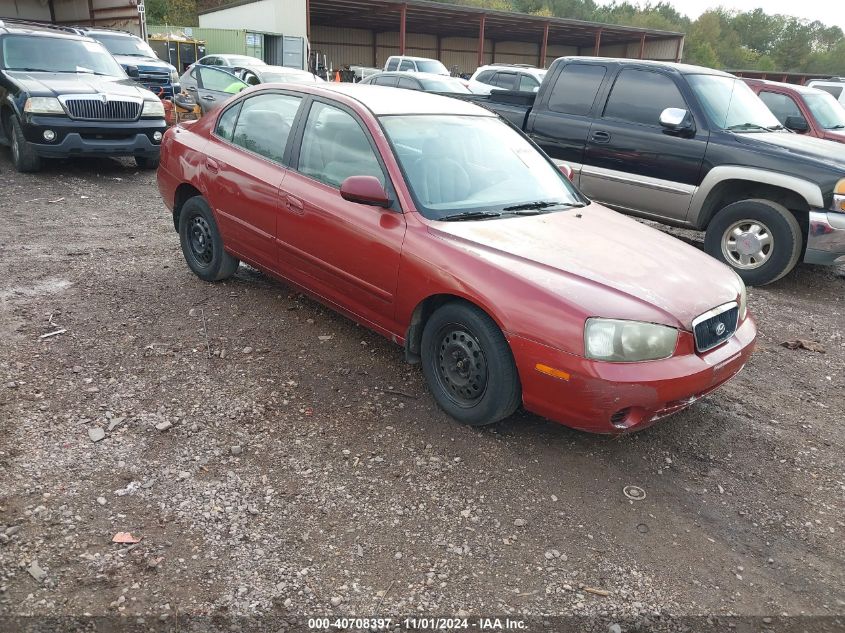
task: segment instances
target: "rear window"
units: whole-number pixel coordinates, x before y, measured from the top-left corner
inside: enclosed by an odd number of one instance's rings
[[[568,114],[584,116],[590,113],[597,94],[607,71],[606,66],[581,64],[568,64],[558,77],[550,95],[548,108],[552,111]]]
[[[390,58],[388,61],[386,69],[388,71],[393,71],[397,70],[397,69],[399,62],[398,58]]]

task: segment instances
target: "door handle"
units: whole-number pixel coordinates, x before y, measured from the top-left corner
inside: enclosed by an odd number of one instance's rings
[[[300,215],[304,214],[304,206],[303,202],[299,199],[290,195],[286,195],[286,201],[291,211]]]
[[[197,91],[197,87],[189,86],[186,87],[186,88],[188,91],[195,92]]]
[[[210,101],[215,101],[215,97],[214,97],[210,95],[205,95],[201,97],[203,100]]]
[[[598,144],[606,144],[611,140],[611,136],[608,132],[599,130],[592,133],[591,138],[592,141]]]
[[[209,171],[215,174],[219,172],[219,164],[214,159],[210,158],[206,158],[206,164],[208,171]]]

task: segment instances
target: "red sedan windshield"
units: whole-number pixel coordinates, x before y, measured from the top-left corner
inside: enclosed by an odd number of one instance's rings
[[[515,206],[530,204],[554,206],[581,205],[583,200],[564,176],[522,136],[497,118],[481,116],[428,115],[381,116],[381,122],[393,147],[420,212],[430,219],[480,211],[502,211]]]

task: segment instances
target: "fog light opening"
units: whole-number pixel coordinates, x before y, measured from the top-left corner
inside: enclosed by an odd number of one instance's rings
[[[43,136],[44,140],[50,142],[54,141],[56,137],[56,133],[52,130],[48,129],[43,132],[42,136]]]
[[[613,413],[610,417],[610,422],[614,427],[622,429],[627,428],[630,424],[629,417],[631,412],[631,408],[625,408]]]
[[[162,133],[158,131],[155,131],[153,135],[153,140],[158,143],[162,140]]]

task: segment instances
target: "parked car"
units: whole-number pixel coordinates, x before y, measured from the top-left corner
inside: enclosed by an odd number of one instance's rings
[[[137,81],[146,87],[158,96],[162,97],[171,98],[180,92],[178,81],[179,76],[174,66],[159,59],[151,47],[143,40],[132,33],[111,29],[87,27],[72,27],[75,32],[92,38],[98,41],[109,51],[125,70],[136,68],[138,72]]]
[[[316,75],[308,71],[299,69],[265,64],[260,66],[236,66],[232,68],[232,73],[247,84],[251,86],[266,83],[319,83],[325,81]]]
[[[202,114],[206,113],[219,107],[222,103],[233,95],[249,87],[245,82],[228,69],[202,65],[194,65],[180,77],[180,83],[184,91],[192,97],[199,104]]]
[[[471,77],[468,83],[469,90],[478,94],[489,94],[495,89],[531,93],[537,92],[547,71],[527,65],[517,64],[497,64],[495,65],[487,65],[479,67]]]
[[[433,59],[421,57],[403,56],[391,56],[387,58],[383,71],[390,71],[423,72],[439,75],[450,76],[450,72],[440,61]]]
[[[744,80],[761,99],[784,127],[800,134],[845,143],[845,108],[828,92],[809,87],[763,80],[746,79]]]
[[[162,101],[133,80],[101,44],[90,38],[40,25],[0,21],[0,115],[1,143],[11,147],[12,162],[19,172],[39,171],[43,159],[86,156],[132,156],[140,168],[155,168],[158,162],[160,142],[166,127]]]
[[[807,86],[822,90],[829,93],[841,103],[845,107],[845,78],[839,77],[833,77],[823,80],[811,80],[806,83]]]
[[[216,113],[166,133],[157,183],[178,232],[188,267],[203,280],[216,281],[232,276],[241,260],[290,283],[404,347],[408,360],[421,363],[426,382],[439,405],[457,420],[474,426],[491,423],[511,415],[521,402],[530,411],[583,430],[612,434],[643,428],[717,388],[741,369],[752,352],[757,329],[746,308],[745,285],[730,269],[683,242],[587,200],[526,136],[482,107],[441,96],[358,84],[291,85],[286,91],[261,86],[244,91]]]
[[[235,54],[213,54],[202,57],[195,62],[195,65],[202,65],[224,67],[231,68],[237,66],[247,66],[251,67],[264,65],[267,63],[258,58],[250,56]]]
[[[467,94],[470,92],[463,81],[455,78],[429,73],[411,73],[403,71],[395,72],[382,72],[370,76],[358,83],[401,88],[429,92],[452,93],[463,93]]]
[[[461,97],[482,103],[521,127],[554,159],[571,164],[576,182],[584,193],[617,210],[679,226],[706,231],[704,246],[707,253],[731,266],[750,285],[768,284],[787,274],[800,261],[830,265],[845,256],[845,157],[822,140],[789,133],[742,80],[723,72],[694,66],[638,60],[567,57],[554,61],[537,94],[517,98],[509,93]]]

